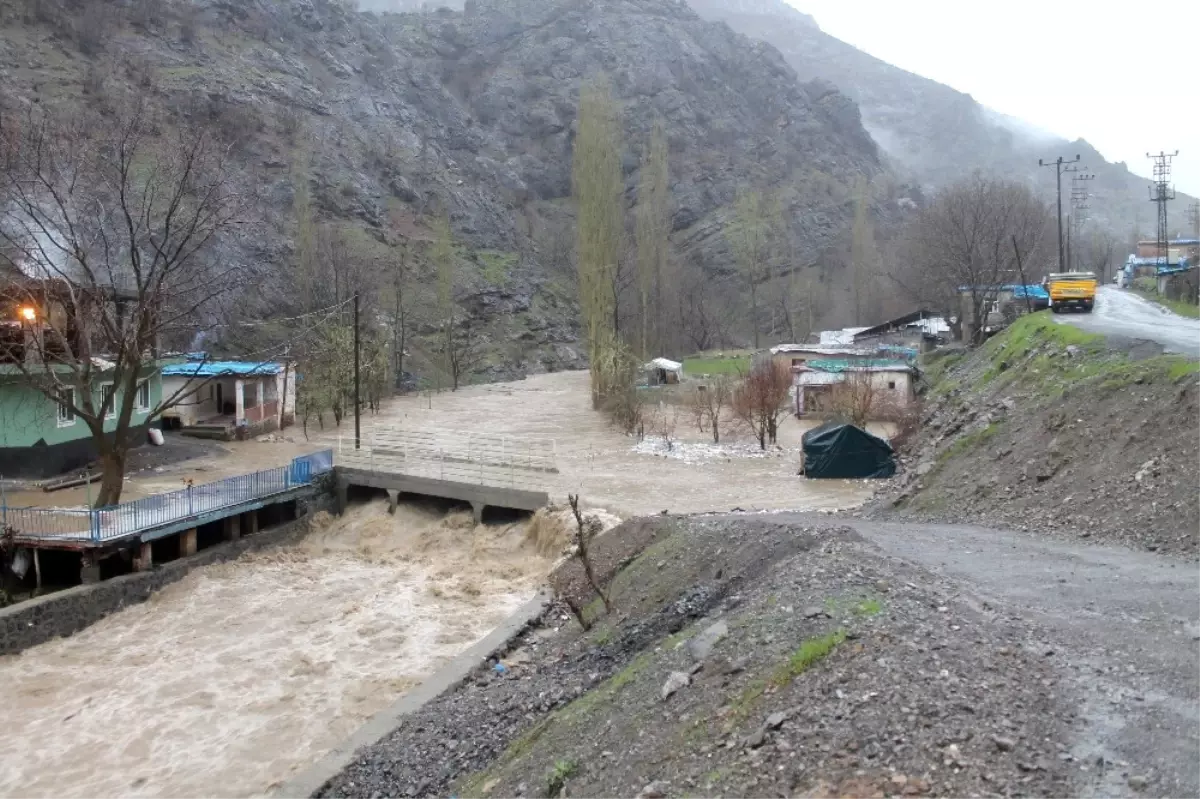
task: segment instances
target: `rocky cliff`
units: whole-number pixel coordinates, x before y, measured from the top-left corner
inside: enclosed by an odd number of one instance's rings
[[[723,21],[739,32],[777,47],[801,79],[821,78],[830,81],[860,106],[865,127],[897,168],[929,188],[941,187],[974,169],[1023,180],[1049,197],[1054,189],[1053,176],[1037,166],[1038,158],[1081,155],[1081,163],[1098,176],[1090,186],[1092,217],[1098,225],[1124,236],[1137,221],[1146,235],[1154,229],[1154,209],[1147,203],[1150,181],[1132,174],[1123,163],[1110,164],[1085,140],[1070,141],[1051,134],[1035,134],[1030,124],[994,112],[960,91],[895,67],[821,31],[812,17],[797,10],[783,0],[689,0],[690,5],[707,19]],[[1173,204],[1172,224],[1183,226],[1184,208],[1191,198]]]
[[[825,81],[802,82],[775,49],[705,20],[677,0],[475,0],[462,11],[372,14],[333,0],[198,0],[191,4],[65,0],[61,3],[30,2],[4,11],[0,77],[11,100],[102,105],[112,95],[136,92],[186,124],[214,124],[235,142],[246,180],[262,197],[254,240],[230,244],[227,253],[260,278],[264,297],[243,299],[240,312],[270,316],[273,296],[285,291],[295,259],[296,191],[303,183],[318,221],[335,222],[377,260],[393,258],[397,241],[429,242],[431,215],[448,209],[465,279],[460,303],[483,328],[489,355],[483,370],[496,375],[580,366],[574,305],[570,195],[572,130],[579,84],[596,73],[608,74],[622,109],[629,206],[635,205],[639,162],[654,118],[663,118],[669,136],[674,255],[683,270],[720,281],[734,278],[723,230],[735,192],[742,186],[786,187],[787,216],[800,260],[836,282],[853,206],[847,190],[859,177],[887,179],[855,104]],[[431,305],[433,272],[421,266],[422,295]],[[417,333],[431,334],[434,322],[417,308]]]

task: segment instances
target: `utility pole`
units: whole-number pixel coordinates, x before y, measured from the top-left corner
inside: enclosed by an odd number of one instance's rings
[[[1189,204],[1186,210],[1188,220],[1193,228],[1193,238],[1200,239],[1200,201]]]
[[[360,366],[360,295],[356,291],[353,304],[354,312],[353,337],[354,347],[354,409],[355,431],[355,450],[361,449],[361,435]]]
[[[1086,182],[1095,179],[1095,174],[1082,173],[1072,176],[1072,184],[1070,200],[1071,204],[1071,213],[1069,217],[1068,234],[1067,265],[1067,272],[1074,269],[1070,243],[1073,237],[1076,247],[1080,246],[1082,227],[1087,218],[1087,212],[1091,209],[1087,202],[1089,196],[1086,186]]]
[[[1039,166],[1054,166],[1056,170],[1056,182],[1057,204],[1059,272],[1066,271],[1064,250],[1061,184],[1061,178],[1064,171],[1076,171],[1069,167],[1064,170],[1064,164],[1078,163],[1081,156],[1077,154],[1073,159],[1064,159],[1061,155],[1053,162],[1046,162],[1040,158],[1038,162]]]
[[[1167,214],[1167,203],[1175,199],[1176,195],[1173,187],[1169,185],[1171,169],[1171,160],[1179,154],[1177,150],[1169,155],[1163,151],[1156,155],[1147,152],[1146,156],[1154,162],[1153,171],[1154,185],[1150,190],[1150,201],[1157,205],[1158,227],[1157,239],[1158,261],[1159,268],[1169,267],[1169,230]]]

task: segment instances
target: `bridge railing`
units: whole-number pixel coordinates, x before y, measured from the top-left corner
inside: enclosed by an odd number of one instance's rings
[[[198,517],[310,484],[314,477],[332,468],[332,449],[296,458],[289,464],[151,496],[102,508],[40,508],[0,506],[0,525],[22,538],[84,540],[95,542],[127,536],[149,529]]]
[[[382,428],[374,431],[365,438],[361,447],[355,450],[353,440],[339,439],[338,463],[347,467],[489,486],[543,491],[547,482],[558,473],[556,458],[556,442],[552,439],[533,439],[452,431]]]

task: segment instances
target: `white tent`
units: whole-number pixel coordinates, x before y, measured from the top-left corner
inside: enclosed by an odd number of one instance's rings
[[[653,383],[677,383],[682,379],[683,367],[681,363],[658,357],[643,365],[643,371],[651,375]]]

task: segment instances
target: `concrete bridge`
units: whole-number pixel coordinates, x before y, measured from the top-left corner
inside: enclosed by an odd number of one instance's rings
[[[344,510],[350,485],[387,490],[393,513],[400,494],[413,494],[450,499],[470,503],[478,524],[486,507],[533,511],[550,504],[549,485],[557,473],[554,440],[522,439],[448,431],[408,430],[397,428],[383,428],[375,431],[357,450],[343,442],[336,457],[335,470],[339,510]]]

